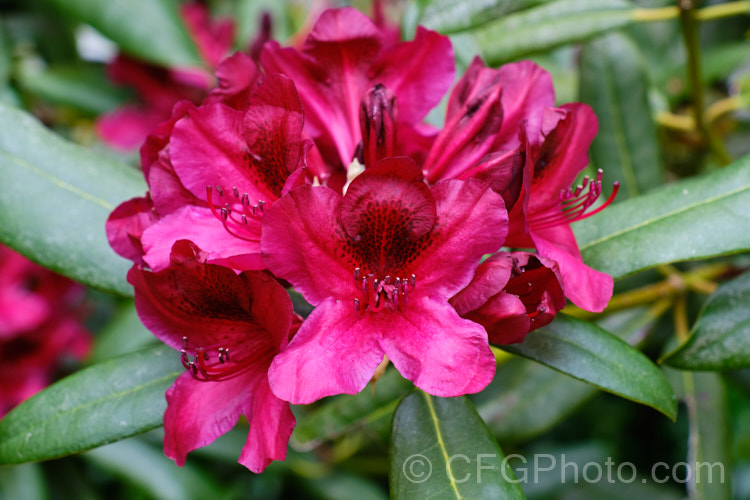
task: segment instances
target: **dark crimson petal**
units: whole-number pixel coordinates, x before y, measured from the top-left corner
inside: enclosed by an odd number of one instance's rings
[[[170,144],[170,154],[173,168],[184,185],[197,197],[206,199],[206,186],[220,186],[229,193],[236,187],[240,194],[247,193],[251,204],[255,205],[259,201],[272,202],[279,197],[289,174],[298,168],[303,160],[302,153],[305,147],[300,137],[303,121],[300,101],[291,80],[281,75],[271,75],[262,82],[244,113],[220,104],[204,105],[192,111],[175,125]],[[227,200],[236,207],[240,204],[240,198],[236,196]]]
[[[531,322],[523,302],[515,295],[501,292],[493,297],[481,307],[461,316],[467,319],[480,324],[486,329],[490,343],[504,345],[522,342],[530,330]]]
[[[419,26],[414,41],[402,42],[391,46],[382,51],[370,70],[370,81],[375,84],[381,83],[391,90],[399,102],[400,121],[407,123],[416,123],[422,120],[433,107],[437,106],[454,81],[455,69],[453,49],[449,38]]]
[[[217,87],[213,89],[205,100],[204,104],[220,102],[235,109],[241,110],[247,107],[250,98],[256,90],[262,79],[262,73],[255,60],[243,52],[237,52],[223,60],[219,66],[216,73],[218,81]]]
[[[486,260],[478,266],[470,284],[453,297],[450,301],[455,308],[459,315],[464,315],[482,306],[494,296],[503,290],[511,277],[513,265],[511,254],[507,252],[499,252]]]
[[[526,160],[526,149],[524,143],[512,150],[508,151],[491,153],[483,158],[477,165],[467,170],[457,178],[462,179],[472,178],[488,183],[492,189],[503,197],[507,210],[512,210],[520,196],[523,184],[523,171]]]
[[[486,154],[491,150],[496,135],[500,130],[503,120],[503,112],[501,104],[501,85],[492,85],[475,94],[471,93],[454,115],[447,119],[445,126],[433,145],[423,167],[430,182],[435,182],[439,180],[456,178],[473,166]]]
[[[342,165],[347,165],[351,162],[359,137],[358,109],[363,93],[370,87],[368,69],[382,48],[382,34],[367,16],[352,8],[326,10],[319,18],[305,42],[301,53],[292,48],[283,49],[276,41],[265,43],[261,58],[261,64],[268,73],[282,73],[293,79],[298,89],[304,105],[307,129],[312,137],[334,145]]]
[[[182,264],[174,264],[159,272],[147,272],[134,265],[128,274],[128,280],[135,287],[137,309],[142,322],[161,340],[176,349],[183,349],[183,337],[188,337],[191,347],[224,347],[236,352],[237,362],[244,356],[270,359],[287,336],[292,319],[291,303],[284,289],[266,274],[259,272],[248,272],[238,275],[230,269],[217,265],[200,263],[197,259],[183,259]],[[175,252],[185,252],[184,245],[193,245],[184,241],[176,244]]]
[[[409,158],[400,157],[385,159],[363,173],[353,180],[340,204],[340,218],[344,229],[351,238],[375,238],[371,245],[382,246],[382,242],[402,238],[415,241],[423,236],[432,229],[436,218],[435,202],[429,189],[422,179],[422,173],[418,166]]]
[[[533,177],[529,202],[529,211],[533,212],[559,204],[561,190],[570,188],[578,175],[589,163],[587,151],[598,130],[598,121],[591,107],[581,103],[570,103],[553,110],[548,110],[545,116],[545,129],[554,123],[547,133],[537,152],[531,156],[533,167]]]
[[[144,231],[156,222],[157,218],[153,211],[153,203],[150,196],[130,199],[120,204],[109,216],[106,223],[106,230],[109,243],[113,250],[120,255],[137,263],[141,263],[144,252],[141,240]]]

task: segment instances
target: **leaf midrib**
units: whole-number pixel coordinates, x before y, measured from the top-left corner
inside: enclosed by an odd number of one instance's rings
[[[714,202],[750,190],[750,186],[744,186],[739,188],[701,201],[696,203],[685,206],[673,211],[662,214],[656,217],[644,220],[636,224],[599,238],[580,246],[580,251],[582,252],[589,248],[620,236],[629,232],[635,231],[640,228],[669,218]],[[623,205],[619,205],[621,208]]]
[[[75,406],[41,420],[33,422],[31,426],[21,430],[21,432],[14,433],[15,437],[11,436],[9,439],[5,440],[0,448],[0,463],[10,464],[18,462],[11,462],[1,458],[5,458],[2,452],[2,449],[21,440],[25,440],[28,432],[34,432],[34,430],[46,427],[48,423],[57,419],[61,416],[78,412],[94,405],[125,396],[129,394],[145,390],[152,386],[162,383],[168,379],[177,377],[181,372],[176,371],[121,392],[111,393],[103,397],[92,400],[80,405]],[[20,446],[17,454],[17,458],[24,459]],[[0,438],[4,434],[0,431]],[[46,457],[50,459],[56,457]]]

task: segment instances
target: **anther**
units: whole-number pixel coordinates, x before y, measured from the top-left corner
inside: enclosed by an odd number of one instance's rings
[[[247,193],[243,193],[241,200],[241,202],[243,206],[248,205],[250,205],[249,199],[249,195]]]
[[[409,279],[409,282],[412,288],[414,288],[416,283],[416,278],[415,274],[412,274]]]
[[[356,298],[355,297],[354,302],[355,313],[359,313],[360,311],[360,302],[358,298]]]
[[[354,277],[355,281],[358,281],[360,279],[361,275],[361,268],[358,267],[354,269]]]
[[[261,200],[259,201],[258,202],[258,208],[261,214],[262,212],[263,214],[265,204],[266,202],[262,200]]]
[[[224,221],[227,221],[229,214],[227,209],[226,208],[222,208],[221,207],[220,212]]]
[[[225,351],[226,360],[229,361],[230,361],[230,352],[228,348],[225,348],[224,353]]]
[[[237,187],[233,187],[233,193],[235,197],[239,198],[240,195]]]
[[[217,192],[220,197],[223,196],[223,190],[221,186],[220,185],[216,185],[215,188]]]
[[[247,222],[247,218],[246,215],[242,214],[241,217],[243,224],[247,225],[245,224],[249,223]]]
[[[188,340],[187,336],[183,336],[182,339],[182,343],[183,349],[187,349],[188,345]]]

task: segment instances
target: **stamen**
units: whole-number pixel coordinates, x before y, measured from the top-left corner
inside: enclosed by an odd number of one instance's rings
[[[600,168],[594,181],[585,176],[581,184],[572,189],[562,190],[560,194],[559,204],[535,214],[530,218],[529,223],[534,229],[542,229],[562,224],[567,224],[590,217],[601,211],[613,202],[619,190],[619,182],[614,182],[612,192],[608,199],[600,206],[592,210],[588,211],[602,194],[602,184],[603,172]]]
[[[233,193],[236,198],[239,198],[239,192],[237,187],[233,187]]]
[[[255,207],[251,212],[247,207],[250,205],[247,193],[242,194],[240,208],[235,204],[234,206],[227,201],[222,208],[217,208],[215,202],[213,195],[214,189],[221,198],[223,194],[223,188],[219,185],[215,186],[207,186],[207,199],[209,207],[213,215],[222,222],[225,229],[229,234],[246,241],[258,241],[260,228],[255,225],[249,225],[248,218],[255,216]],[[236,188],[232,188],[236,198],[239,198],[239,192]]]
[[[361,270],[358,266],[354,271],[354,277],[355,281],[359,281],[361,274]]]

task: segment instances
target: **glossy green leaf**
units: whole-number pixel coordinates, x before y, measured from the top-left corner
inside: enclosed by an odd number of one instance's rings
[[[583,41],[603,33],[632,23],[634,8],[632,4],[624,0],[558,0],[543,5],[506,16],[475,30],[474,34],[482,50],[482,54],[490,65],[495,65],[510,61],[527,55],[571,43]]]
[[[499,365],[493,381],[481,392],[470,397],[479,414],[497,439],[504,444],[522,442],[542,434],[567,417],[575,410],[598,393],[597,389],[591,385],[581,382],[535,362],[519,358],[514,358]]]
[[[147,188],[139,172],[104,155],[63,140],[25,112],[0,104],[0,186],[4,187],[0,201],[0,241],[46,267],[96,288],[132,296],[132,287],[124,280],[130,263],[113,252],[109,246],[105,231],[105,222],[111,211],[122,201],[137,196],[142,196]]]
[[[659,368],[640,352],[615,336],[594,324],[559,314],[553,323],[527,336],[523,343],[502,347],[507,351],[529,358],[601,389],[631,400],[652,407],[674,420],[677,410],[676,398],[671,386]]]
[[[10,464],[55,458],[82,451],[140,433],[161,425],[166,405],[164,393],[178,375],[184,371],[179,362],[179,355],[166,346],[159,346],[110,360],[80,371],[54,384],[15,408],[0,421],[0,464]]]
[[[727,391],[721,376],[715,373],[697,373],[683,372],[689,423],[690,429],[688,462],[691,466],[692,472],[688,478],[689,488],[695,493],[690,497],[699,500],[729,500],[733,497],[730,478],[731,472],[731,461]]]
[[[679,369],[695,370],[721,370],[750,367],[750,271],[722,285],[710,297],[706,303],[688,341],[667,357],[662,361]]]
[[[291,439],[297,449],[312,449],[323,441],[337,438],[351,430],[372,424],[381,419],[389,420],[402,396],[413,387],[411,383],[403,378],[396,369],[390,369],[380,378],[373,388],[370,384],[359,394],[352,396],[344,396],[328,400],[309,414],[300,417]]]
[[[85,453],[84,458],[102,468],[138,486],[152,498],[164,499],[217,498],[225,496],[217,483],[191,463],[187,463],[184,467],[177,467],[172,460],[165,456],[163,451],[153,447],[136,438],[132,438],[100,447]]]
[[[581,54],[581,69],[580,100],[592,107],[598,119],[599,129],[590,150],[590,158],[595,166],[604,170],[604,185],[611,186],[614,181],[619,181],[621,186],[617,201],[636,196],[663,183],[663,169],[656,128],[648,100],[648,79],[645,66],[638,48],[627,36],[614,33],[585,44]]]
[[[89,24],[120,46],[122,50],[141,59],[170,67],[199,66],[203,65],[197,49],[179,15],[178,4],[175,0],[45,0],[74,20]]]
[[[613,205],[595,216],[573,224],[584,261],[590,266],[618,278],[665,263],[704,258],[750,250],[750,175],[750,155],[708,175],[672,183],[647,194]]]
[[[22,65],[16,76],[20,87],[26,92],[31,93],[53,104],[70,106],[83,112],[98,115],[112,110],[125,102],[129,94],[122,89],[116,88],[108,81],[102,67],[90,65],[73,65],[53,67],[44,69],[32,68],[33,65]]]
[[[419,391],[406,397],[399,406],[394,416],[390,455],[390,490],[392,499],[434,498],[475,499],[521,499],[525,497],[499,447],[467,398],[438,398]]]
[[[426,27],[446,34],[458,32],[480,26],[494,19],[541,4],[545,0],[476,0],[469,2],[462,0],[431,0],[424,8],[421,14],[420,24]]]

